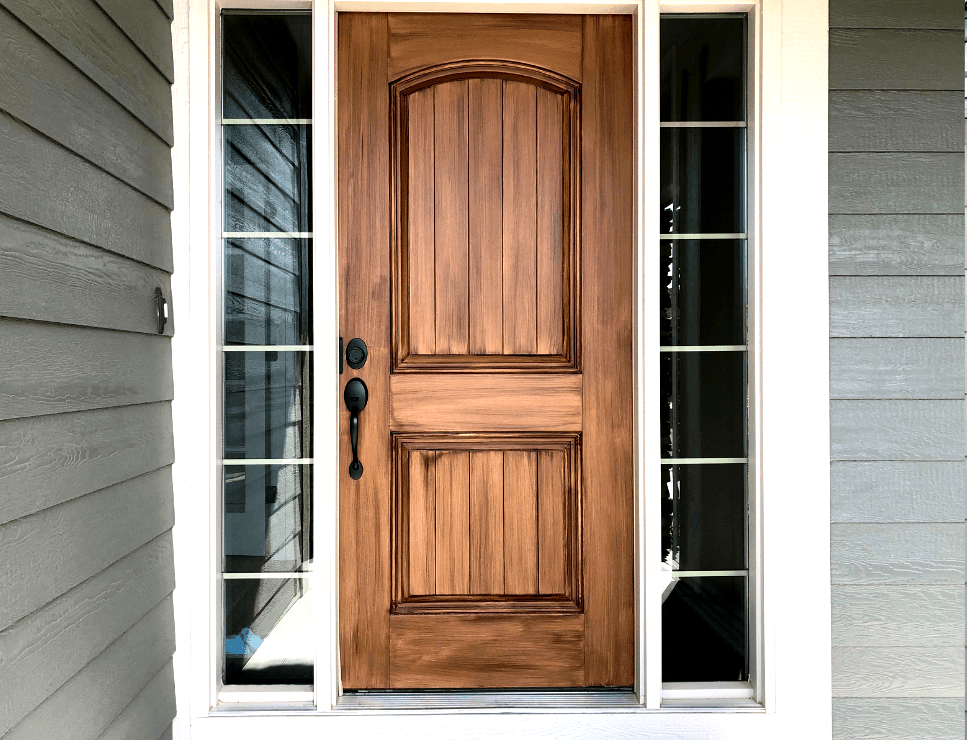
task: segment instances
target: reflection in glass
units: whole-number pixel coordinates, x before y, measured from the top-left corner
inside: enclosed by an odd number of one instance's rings
[[[662,562],[665,569],[690,571],[725,570],[746,569],[746,510],[747,466],[740,464],[704,464],[700,465],[662,465],[663,494],[662,499]]]
[[[744,233],[746,229],[745,214],[745,186],[746,128],[662,128],[660,133],[661,147],[661,233],[701,234],[714,233]]]
[[[713,16],[663,16],[660,22],[661,88],[660,111],[661,121],[745,121],[745,70],[746,20],[744,15],[722,15]]]
[[[233,579],[224,581],[225,643],[223,683],[227,685],[282,684],[312,685],[315,643],[312,613],[311,579],[298,578],[277,578],[273,579]]]
[[[746,344],[746,273],[746,242],[742,240],[663,240],[661,244],[662,266],[661,274],[662,322],[662,346],[741,345]]]
[[[664,597],[662,608],[662,662],[663,682],[724,681],[742,681],[748,679],[748,636],[746,579],[742,577],[699,577],[678,579]]]

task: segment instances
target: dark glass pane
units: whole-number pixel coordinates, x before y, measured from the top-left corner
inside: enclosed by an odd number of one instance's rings
[[[695,458],[746,457],[746,352],[661,352],[662,441],[662,458]]]
[[[661,90],[660,113],[662,121],[745,121],[745,73],[746,21],[744,16],[718,15],[714,17],[663,16],[660,23],[661,67]]]
[[[662,604],[663,682],[724,681],[743,681],[748,679],[748,639],[746,579],[741,577],[680,578]]]
[[[744,345],[746,341],[747,288],[746,283],[746,242],[742,240],[665,240],[661,242],[662,266],[661,272],[663,308],[661,345],[665,346]]]
[[[283,459],[312,457],[309,423],[307,388],[311,387],[312,367],[312,353],[284,351],[223,352],[225,379],[224,408],[224,458],[229,459]]]
[[[224,581],[225,616],[225,655],[223,683],[227,685],[252,684],[312,684],[315,646],[312,612],[312,596],[308,579],[249,579]]]
[[[311,298],[311,239],[235,238],[225,240],[225,345],[291,345],[312,343]]]
[[[661,137],[661,233],[740,233],[745,231],[745,148],[746,130],[739,128],[662,128]]]
[[[223,117],[228,118],[273,119],[311,118],[311,18],[309,14],[227,14],[223,14]]]
[[[286,572],[300,571],[311,558],[311,465],[247,465],[224,467],[224,571],[233,573]]]
[[[663,495],[662,500],[662,533],[663,563],[675,570],[734,570],[746,568],[746,506],[747,466],[742,464],[701,464],[695,465],[662,466]]]

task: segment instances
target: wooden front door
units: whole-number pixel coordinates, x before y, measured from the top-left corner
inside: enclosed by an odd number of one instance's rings
[[[355,376],[367,383],[369,400],[359,417],[360,478],[350,477],[349,415],[342,398],[339,509],[339,616],[342,682],[345,689],[629,686],[634,680],[632,375],[633,171],[632,23],[629,16],[340,14],[338,18],[338,220],[340,335],[361,338],[370,350],[365,366],[341,375],[342,387]]]

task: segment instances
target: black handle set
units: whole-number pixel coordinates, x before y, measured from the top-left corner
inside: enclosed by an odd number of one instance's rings
[[[359,415],[365,408],[368,400],[368,390],[364,382],[359,378],[351,378],[344,388],[344,401],[350,413],[350,437],[352,452],[352,459],[348,471],[351,479],[357,480],[363,475],[363,466],[358,457]],[[346,351],[347,364],[354,369],[362,368],[367,358],[366,344],[360,339],[356,338],[349,342]]]

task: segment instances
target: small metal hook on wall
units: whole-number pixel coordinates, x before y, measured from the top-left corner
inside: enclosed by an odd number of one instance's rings
[[[158,321],[158,334],[163,334],[168,318],[168,304],[161,288],[157,287],[155,291],[155,304]]]

